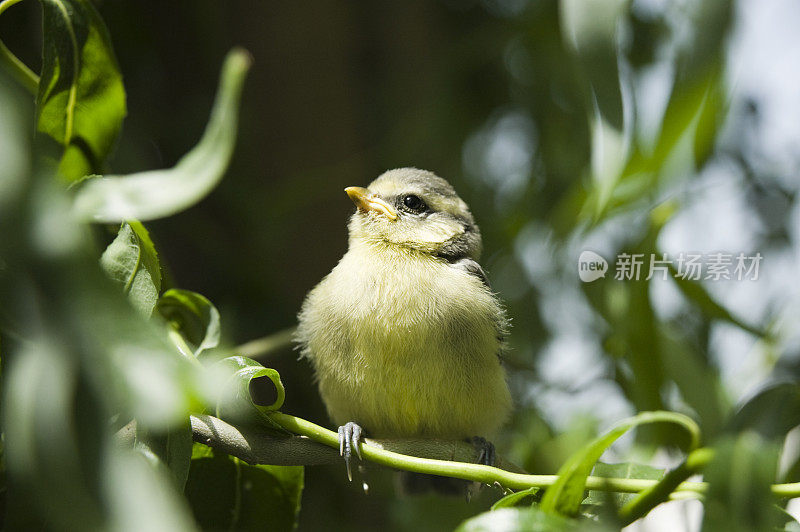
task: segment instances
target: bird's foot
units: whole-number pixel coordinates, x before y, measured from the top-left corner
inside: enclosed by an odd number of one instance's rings
[[[496,459],[496,453],[494,445],[483,437],[473,436],[470,441],[474,447],[478,456],[477,462],[483,465],[494,466]]]
[[[359,459],[361,459],[360,446],[363,436],[363,430],[356,422],[349,422],[338,428],[338,432],[340,449],[340,454],[344,459],[346,465],[348,480],[352,482],[352,477],[350,461],[354,449]]]

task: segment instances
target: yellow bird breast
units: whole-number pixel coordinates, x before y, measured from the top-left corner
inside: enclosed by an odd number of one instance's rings
[[[492,435],[507,418],[511,403],[504,372],[498,358],[500,348],[499,329],[505,322],[504,312],[498,301],[478,278],[433,256],[390,245],[378,253],[367,244],[355,244],[336,267],[308,296],[301,311],[298,338],[315,368],[322,397],[333,420],[339,425],[353,420],[374,437],[420,437],[457,438]]]

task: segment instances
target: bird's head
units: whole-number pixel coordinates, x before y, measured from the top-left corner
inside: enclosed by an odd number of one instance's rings
[[[349,226],[351,242],[367,242],[400,246],[450,259],[465,257],[478,259],[482,248],[480,232],[468,207],[447,181],[430,172],[413,168],[402,168],[385,172],[371,183],[368,188],[349,187],[344,190],[357,206],[357,210],[352,217]]]

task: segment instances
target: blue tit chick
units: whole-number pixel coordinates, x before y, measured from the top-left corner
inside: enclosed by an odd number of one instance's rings
[[[344,190],[358,207],[349,222],[349,249],[332,271],[308,294],[300,312],[297,338],[303,354],[314,366],[321,396],[333,421],[340,425],[340,441],[349,468],[350,454],[364,433],[377,438],[419,438],[460,439],[494,435],[510,414],[511,400],[500,358],[508,323],[502,304],[490,288],[485,274],[478,262],[482,247],[481,234],[468,207],[447,181],[430,172],[410,167],[386,171],[366,188],[350,187]],[[489,443],[480,457],[482,462],[493,462],[493,448]]]

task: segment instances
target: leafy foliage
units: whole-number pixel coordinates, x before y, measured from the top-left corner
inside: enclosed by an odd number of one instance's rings
[[[234,457],[219,454],[205,446],[196,443],[186,490],[186,495],[199,525],[205,530],[257,530],[267,528],[278,530],[291,530],[295,525],[299,510],[304,478],[302,466],[288,466],[249,465]]]
[[[456,530],[460,532],[476,532],[533,530],[547,532],[589,530],[606,530],[601,526],[597,526],[588,521],[578,522],[571,521],[563,517],[546,512],[534,507],[528,508],[504,508],[481,514],[462,523]]]
[[[708,467],[706,476],[710,484],[710,490],[706,501],[703,526],[709,530],[725,530],[738,531],[777,528],[782,516],[773,506],[769,486],[775,477],[779,448],[773,443],[764,442],[758,435],[752,432],[744,432],[736,437],[725,439],[719,443],[716,458]]]
[[[659,480],[663,478],[665,470],[647,465],[629,462],[623,463],[608,464],[601,462],[597,462],[592,470],[592,475],[600,477],[619,479],[646,479]],[[626,493],[608,493],[595,490],[590,490],[583,504],[591,504],[600,506],[609,504],[609,499],[611,499],[615,507],[620,508],[634,499],[637,495]]]
[[[157,311],[167,322],[174,332],[175,330],[191,348],[192,355],[197,357],[205,350],[212,349],[218,345],[220,337],[220,318],[218,310],[204,296],[187,290],[177,289],[169,289],[158,299]]]
[[[156,304],[161,287],[161,275],[158,255],[147,231],[140,222],[126,222],[120,228],[117,236],[104,252],[99,260],[103,269],[110,278],[123,285],[123,290],[129,297],[133,305],[146,317],[150,316]]]
[[[800,415],[800,389],[795,383],[783,381],[772,384],[761,390],[742,405],[729,421],[728,430],[738,433],[751,430],[768,440],[779,441],[784,435],[797,426]]]
[[[720,150],[722,128],[730,110],[724,74],[724,49],[734,6],[723,0],[690,3],[670,16],[647,14],[628,1],[550,0],[504,14],[512,39],[492,24],[476,37],[483,50],[476,55],[452,51],[457,81],[426,77],[445,110],[408,114],[369,164],[319,169],[278,191],[277,209],[266,209],[262,198],[239,198],[261,218],[287,216],[285,201],[310,201],[331,172],[362,175],[363,166],[388,165],[413,153],[438,165],[449,149],[475,181],[475,211],[487,213],[486,242],[505,242],[511,251],[492,254],[516,327],[517,350],[510,354],[518,397],[531,397],[529,382],[542,383],[531,358],[546,332],[581,316],[555,311],[548,293],[582,302],[607,367],[604,377],[639,413],[596,437],[596,421],[560,433],[540,406],[521,398],[520,417],[530,431],[512,434],[515,457],[531,469],[559,469],[552,481],[505,495],[486,512],[465,520],[458,530],[603,530],[623,526],[670,498],[689,474],[704,472],[704,482],[679,493],[704,493],[703,529],[750,530],[797,526],[774,492],[775,481],[797,482],[800,461],[786,445],[800,418],[796,369],[777,374],[791,346],[775,322],[733,312],[706,283],[682,279],[672,267],[669,284],[682,302],[680,315],[664,317],[653,281],[619,282],[609,278],[575,288],[556,273],[574,262],[573,247],[605,232],[610,252],[661,254],[665,229],[689,202],[680,191],[702,171],[725,157],[754,180],[763,179],[731,145]],[[173,286],[144,222],[173,215],[199,203],[223,178],[235,147],[243,85],[251,63],[249,54],[237,48],[225,60],[211,115],[201,140],[171,168],[116,175],[105,173],[126,113],[126,94],[106,26],[90,0],[41,0],[43,28],[41,77],[37,78],[0,42],[0,57],[35,94],[35,112],[0,70],[0,325],[2,357],[3,480],[0,489],[8,528],[85,529],[291,529],[297,525],[305,478],[304,468],[252,465],[192,441],[190,415],[210,412],[237,426],[258,425],[267,433],[287,434],[273,419],[288,397],[280,373],[225,346],[218,309],[203,295]],[[711,350],[711,327],[721,323],[750,335],[771,350],[774,370],[757,393],[734,410],[738,398],[723,383]],[[669,470],[628,461],[610,465],[598,461],[614,442],[635,426],[638,456],[656,449],[706,445]],[[473,100],[446,99],[453,85],[486,88],[466,76],[508,86],[511,101],[491,115]],[[645,128],[637,101],[646,96],[641,79],[664,67],[668,78],[663,113],[656,127]],[[285,278],[264,273],[261,260],[284,241],[305,241],[293,231],[274,229],[247,256],[259,278]],[[554,264],[530,267],[529,234],[538,235]],[[94,222],[121,224],[112,242],[99,254]],[[485,59],[502,55],[510,79],[486,73]],[[468,130],[484,119],[487,124],[467,143],[447,127]],[[607,491],[603,480],[638,489],[639,494]],[[206,243],[216,218],[201,230],[183,232]],[[680,46],[677,26],[694,40],[694,47]],[[327,483],[314,503],[335,498]],[[234,297],[259,300],[249,286]],[[308,504],[317,520],[328,524],[326,514]],[[223,254],[226,267],[237,268],[229,254]],[[40,135],[33,146],[31,123]],[[17,2],[4,0],[0,13]]]
[[[90,0],[42,0],[43,24],[43,59],[37,99],[37,130],[55,140],[62,148],[58,171],[69,181],[76,181],[88,174],[102,172],[104,162],[114,147],[126,112],[125,94],[120,73],[106,26]]]
[[[636,416],[621,422],[611,430],[587,445],[584,449],[575,454],[563,465],[558,474],[558,480],[546,492],[540,507],[546,512],[562,514],[568,516],[573,516],[577,514],[584,495],[586,480],[597,461],[606,449],[625,433],[632,428],[642,424],[661,422],[669,422],[678,424],[686,428],[692,436],[691,449],[699,444],[700,435],[698,426],[689,418],[680,414],[665,412],[644,412]]]
[[[243,84],[250,65],[250,58],[244,50],[237,49],[230,53],[224,65],[218,94],[205,132],[199,143],[171,169],[149,171],[123,176],[94,176],[81,185],[75,198],[75,208],[78,215],[86,220],[100,222],[115,222],[133,219],[149,220],[174,214],[198,202],[214,188],[222,177],[231,157],[235,143],[239,103]]]
[[[148,433],[140,428],[135,435],[134,448],[150,460],[152,466],[163,470],[171,476],[178,491],[183,491],[188,477],[193,445],[191,428],[189,424],[172,428],[165,433]]]
[[[4,342],[3,403],[4,461],[8,466],[8,523],[10,527],[40,526],[69,529],[129,528],[133,522],[148,529],[192,530],[194,526],[187,501],[180,496],[189,477],[193,446],[188,414],[216,405],[225,394],[219,383],[245,382],[232,390],[248,392],[253,378],[270,374],[280,388],[273,406],[280,406],[284,393],[276,372],[236,358],[238,373],[219,365],[206,370],[195,357],[219,343],[219,313],[205,298],[192,292],[172,289],[160,296],[162,279],[159,256],[144,225],[125,216],[116,237],[100,257],[92,256],[92,235],[75,215],[85,193],[80,191],[73,200],[36,153],[30,160],[23,117],[11,115],[4,134],[19,163],[3,167],[2,228],[0,292],[14,335],[9,346]],[[66,146],[58,171],[73,180],[99,168],[114,141],[122,117],[105,107],[102,99],[122,101],[121,84],[102,22],[89,2],[44,2],[46,50],[38,109],[38,126]],[[222,89],[206,136],[189,160],[206,167],[206,189],[220,177],[232,149],[239,94],[248,63],[240,51],[233,53],[223,74]],[[278,506],[248,505],[241,508],[280,509],[280,513],[257,514],[264,524],[291,528],[296,516],[303,479],[302,466],[289,469],[243,466],[233,459],[224,458],[245,474],[241,489],[260,497],[267,491]],[[135,426],[133,446],[121,448],[109,426]],[[16,99],[3,78],[1,100],[5,106]],[[155,307],[166,322],[148,320]],[[163,187],[175,182],[175,173],[166,172]],[[200,198],[197,187],[189,191],[192,202]],[[105,199],[95,197],[94,204],[105,210]],[[162,181],[151,179],[148,186],[161,187]],[[199,493],[196,477],[189,491]],[[275,490],[285,495],[279,506]]]
[[[232,356],[224,359],[216,365],[227,369],[230,374],[229,380],[222,389],[222,394],[216,402],[215,415],[222,418],[229,418],[245,421],[254,419],[262,419],[269,423],[268,412],[278,410],[283,404],[285,397],[285,391],[278,372],[270,368],[266,368],[251,359],[241,356]]]
[[[494,511],[503,508],[508,508],[520,505],[521,501],[528,499],[537,495],[542,490],[539,488],[533,487],[535,488],[530,488],[511,493],[505,496],[492,505],[491,510]]]

